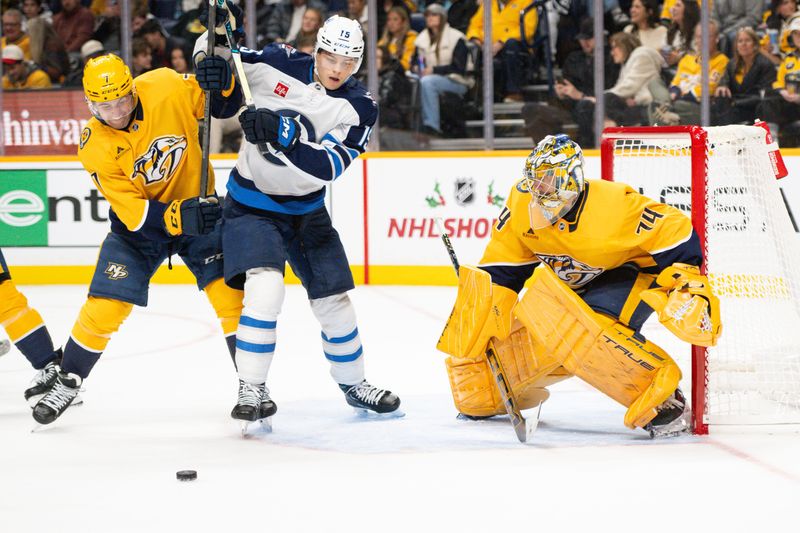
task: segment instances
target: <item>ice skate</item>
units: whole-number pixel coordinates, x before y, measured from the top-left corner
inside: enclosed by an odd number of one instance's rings
[[[75,374],[67,373],[60,371],[57,375],[56,380],[53,386],[33,408],[33,417],[39,424],[44,425],[50,424],[62,415],[67,408],[71,405],[78,395],[82,382],[82,378]]]
[[[240,421],[242,437],[253,431],[255,424],[261,431],[272,432],[272,417],[277,411],[277,406],[271,399],[265,384],[253,385],[239,379],[239,391],[237,403],[231,412],[231,418]]]
[[[390,391],[378,388],[371,385],[365,380],[355,385],[349,385],[339,384],[340,389],[344,392],[347,403],[352,406],[358,415],[372,415],[376,414],[384,416],[397,417],[404,416],[404,413],[398,411],[401,402],[399,397]]]
[[[691,426],[691,410],[687,404],[684,395],[680,389],[676,389],[675,392],[660,405],[655,408],[658,412],[655,418],[643,428],[650,434],[651,438],[676,436],[682,434],[690,432]]]
[[[7,354],[10,350],[11,344],[9,340],[7,339],[4,339],[0,340],[0,356]]]
[[[25,399],[33,408],[39,400],[52,388],[55,383],[60,367],[62,353],[60,348],[57,353],[57,357],[43,368],[38,371],[31,381],[30,386],[24,392]]]

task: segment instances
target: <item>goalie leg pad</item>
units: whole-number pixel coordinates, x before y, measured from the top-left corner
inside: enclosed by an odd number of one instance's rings
[[[463,265],[459,269],[458,293],[453,309],[437,344],[438,350],[458,358],[468,358],[476,361],[483,358],[485,347],[491,337],[503,339],[509,335],[512,321],[512,310],[517,301],[517,293],[504,287],[492,284],[490,275],[486,272],[474,267]]]
[[[625,418],[626,425],[641,427],[656,415],[655,407],[665,400],[677,387],[681,375],[678,367],[666,353],[653,343],[635,338],[632,330],[603,315],[596,313],[549,269],[537,269],[527,292],[515,309],[515,314],[531,334],[535,345],[541,345],[543,350],[556,360],[560,360],[565,369],[630,409]]]
[[[560,362],[547,355],[540,347],[536,347],[525,329],[520,322],[516,321],[509,336],[503,341],[493,340],[495,352],[505,372],[506,378],[517,400],[519,408],[524,410],[537,406],[549,397],[549,393],[545,387],[572,376],[562,367]],[[450,357],[446,361],[448,375],[455,405],[459,412],[472,416],[492,416],[506,413],[503,403],[485,357],[477,360]]]

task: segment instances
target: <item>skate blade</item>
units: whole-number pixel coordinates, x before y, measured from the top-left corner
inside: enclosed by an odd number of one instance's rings
[[[492,420],[495,416],[470,416],[459,412],[455,419],[470,422],[484,422],[488,420]]]
[[[57,424],[58,418],[52,422],[48,424],[43,424],[36,422],[35,423],[31,430],[31,434],[38,433],[42,433],[55,427],[59,424]]]
[[[687,408],[680,417],[663,426],[651,427],[647,430],[651,438],[651,439],[675,437],[692,433],[691,432],[691,411]]]
[[[405,416],[405,412],[399,409],[385,413],[380,413],[364,408],[354,407],[353,410],[356,416],[361,419],[378,420],[401,418]]]
[[[254,421],[239,421],[240,425],[241,437],[246,438],[262,434],[269,434],[273,432],[272,416]]]

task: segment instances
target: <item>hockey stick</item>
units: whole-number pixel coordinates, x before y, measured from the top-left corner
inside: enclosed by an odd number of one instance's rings
[[[205,91],[205,96],[203,126],[203,133],[201,146],[202,156],[200,182],[200,195],[201,201],[207,197],[208,193],[207,191],[208,187],[209,173],[211,114],[211,91]],[[209,0],[208,28],[214,28],[216,24],[216,4],[215,0]],[[214,39],[209,37],[206,53],[208,57],[214,54]]]
[[[526,443],[535,431],[538,425],[538,416],[541,405],[537,408],[535,419],[530,421],[526,419],[519,407],[517,398],[506,378],[506,373],[496,353],[493,341],[490,340],[485,351],[485,355],[504,406],[508,414],[513,428],[520,442]],[[444,229],[440,218],[434,218],[445,247],[449,255],[457,276],[459,272],[459,263],[454,249],[448,235]]]
[[[244,70],[239,45],[233,34],[230,22],[230,14],[224,23],[228,45],[231,51],[232,57],[234,64],[234,73],[236,80],[240,85],[244,98],[245,107],[249,110],[254,110],[256,109],[250,88]],[[258,147],[263,156],[269,154],[269,149],[266,143],[259,143]],[[221,8],[225,6],[225,0],[217,0],[215,4]],[[212,2],[216,1],[210,0]]]

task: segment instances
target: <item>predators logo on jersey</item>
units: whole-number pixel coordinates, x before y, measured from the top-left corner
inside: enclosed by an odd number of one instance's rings
[[[601,274],[604,270],[601,268],[596,268],[582,262],[576,260],[568,255],[549,255],[538,253],[535,255],[556,273],[558,277],[572,288],[577,288],[586,284]]]
[[[175,174],[181,163],[187,148],[187,141],[185,137],[173,136],[163,136],[154,140],[145,154],[136,160],[133,167],[133,178],[140,176],[147,185],[156,182],[167,181]]]

